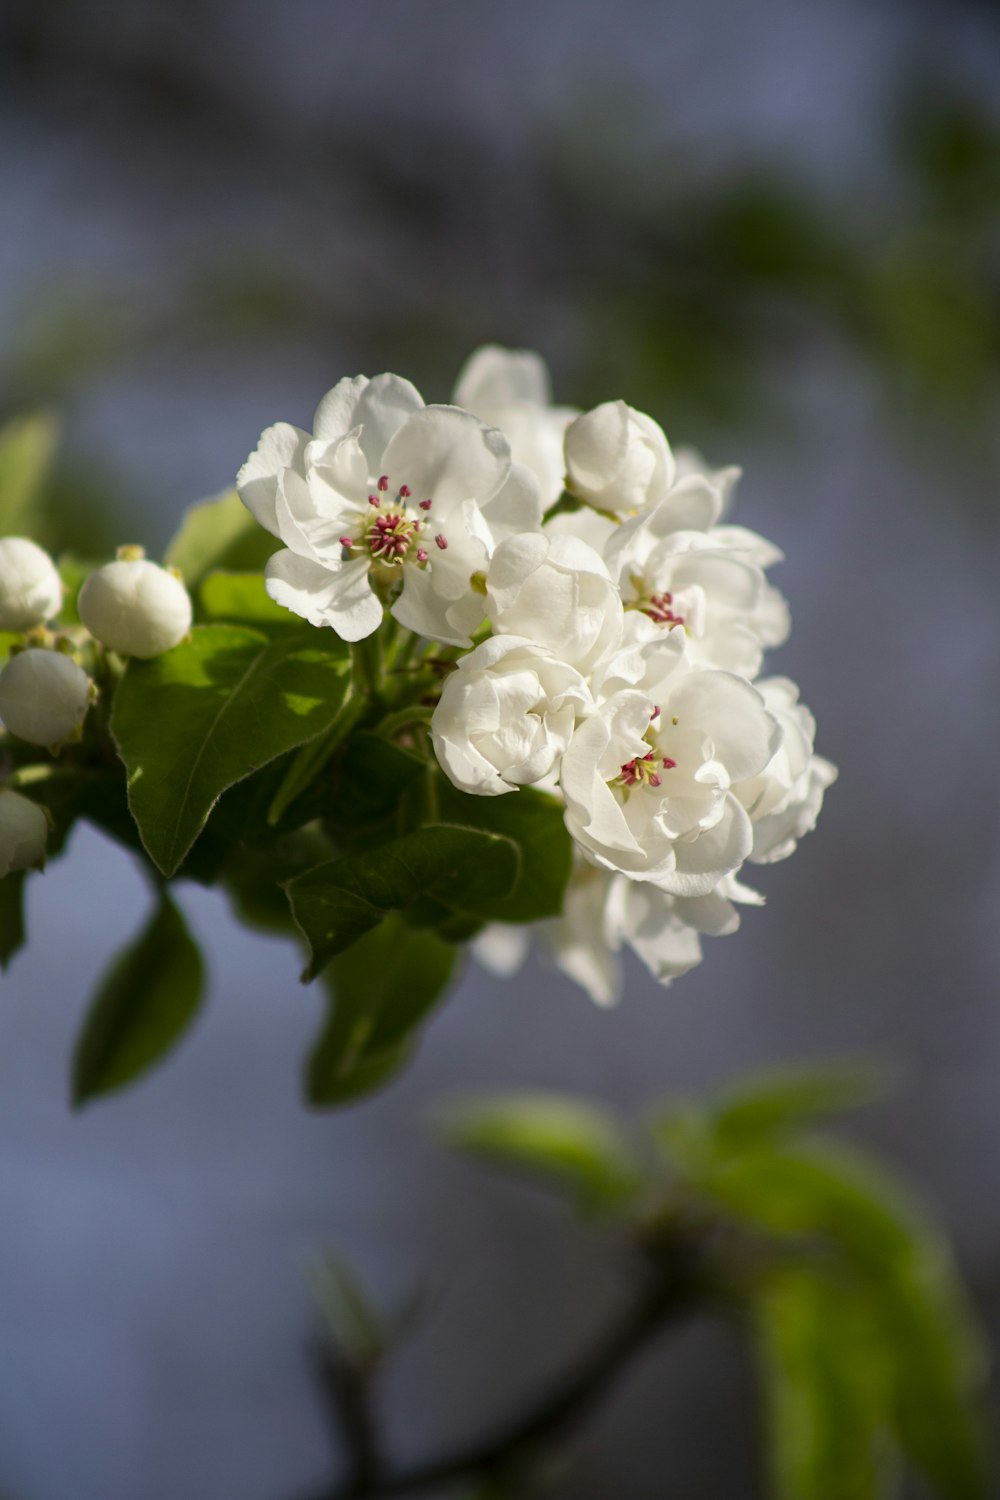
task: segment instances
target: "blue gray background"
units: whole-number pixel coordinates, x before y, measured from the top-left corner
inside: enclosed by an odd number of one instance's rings
[[[446,399],[461,358],[484,339],[537,346],[551,359],[560,400],[579,404],[621,394],[660,417],[671,436],[745,468],[736,518],[780,542],[795,632],[773,665],[799,679],[819,722],[819,746],[842,770],[817,830],[790,863],[762,872],[769,903],[668,992],[634,966],[621,1009],[603,1014],[558,975],[534,964],[509,983],[469,969],[400,1084],[346,1113],[318,1117],[299,1104],[299,1065],[321,1014],[320,996],[297,985],[294,952],[236,928],[221,897],[187,885],[179,897],[211,963],[211,1003],[182,1050],[142,1086],[72,1117],[67,1106],[67,1061],[88,994],[113,951],[142,921],[147,895],[130,858],[85,827],[30,893],[31,944],[1,981],[0,1024],[0,1492],[10,1500],[290,1500],[331,1475],[332,1445],[304,1352],[315,1322],[300,1267],[314,1249],[336,1246],[389,1301],[425,1287],[428,1307],[384,1384],[387,1435],[401,1458],[444,1446],[535,1386],[603,1323],[623,1284],[612,1236],[580,1233],[555,1203],[447,1156],[428,1127],[433,1104],[452,1093],[531,1086],[582,1091],[638,1115],[647,1104],[780,1061],[873,1053],[899,1065],[899,1094],[853,1129],[917,1181],[952,1229],[977,1304],[994,1332],[1000,1323],[998,816],[996,331],[973,305],[955,345],[950,246],[893,141],[896,100],[956,97],[995,122],[999,22],[992,7],[735,0],[472,4],[448,1],[9,5],[0,19],[0,372],[6,408],[50,402],[64,415],[64,504],[78,538],[115,516],[112,539],[162,548],[189,502],[227,487],[262,426],[281,417],[307,425],[318,398],[341,374],[400,367],[433,399]],[[734,1336],[699,1325],[644,1358],[581,1441],[552,1493],[563,1499],[758,1496],[753,1370]],[[775,183],[810,216],[782,219],[783,270],[749,275],[724,226],[690,237],[746,183]],[[835,249],[799,264],[815,216],[885,275],[896,344],[859,334],[836,282]],[[970,209],[971,256],[989,261],[1000,241],[995,202]],[[926,271],[911,304],[892,303],[913,256]],[[700,308],[714,313],[707,355],[697,334]],[[937,267],[947,287],[922,325]]]

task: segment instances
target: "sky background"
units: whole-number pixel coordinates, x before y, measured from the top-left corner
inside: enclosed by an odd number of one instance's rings
[[[332,1447],[305,1353],[314,1323],[301,1265],[318,1247],[342,1250],[389,1300],[425,1287],[429,1306],[385,1383],[387,1430],[400,1458],[434,1451],[508,1408],[602,1325],[624,1284],[613,1239],[581,1232],[545,1197],[454,1159],[433,1139],[432,1109],[445,1096],[488,1088],[561,1088],[607,1100],[630,1112],[777,1062],[873,1053],[898,1067],[897,1095],[851,1129],[916,1181],[952,1229],[980,1313],[1000,1332],[1000,1093],[997,614],[1000,174],[997,16],[994,7],[825,0],[467,4],[409,0],[356,4],[8,4],[0,23],[0,403],[6,412],[46,403],[64,418],[61,501],[75,546],[142,540],[156,556],[189,503],[228,487],[262,427],[281,418],[307,426],[321,394],[344,374],[398,369],[443,401],[467,352],[484,340],[536,347],[551,361],[559,401],[580,405],[621,395],[659,418],[672,438],[745,468],[734,517],[780,543],[794,634],[770,666],[797,679],[819,722],[818,748],[841,767],[818,828],[789,863],[760,872],[769,902],[669,992],[632,965],[623,1006],[603,1014],[559,975],[534,962],[512,982],[469,969],[399,1084],[347,1113],[310,1115],[299,1102],[299,1066],[321,1016],[321,996],[297,985],[295,953],[235,926],[220,895],[182,885],[179,899],[211,963],[211,1003],[176,1057],[133,1091],[71,1116],[66,1082],[73,1037],[97,976],[143,918],[147,895],[130,857],[85,827],[29,894],[30,943],[0,983],[0,1492],[6,1500],[289,1500],[328,1478]],[[662,1500],[665,1472],[677,1495],[757,1500],[753,1372],[736,1338],[706,1324],[647,1354],[573,1450],[555,1500]]]

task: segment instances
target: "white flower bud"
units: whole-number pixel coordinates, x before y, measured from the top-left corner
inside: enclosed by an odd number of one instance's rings
[[[51,559],[43,549],[28,539],[19,537],[0,538],[0,630],[15,632],[27,631],[54,617],[61,607],[63,590],[60,577]]]
[[[90,575],[81,589],[78,606],[81,619],[92,635],[107,648],[124,655],[148,659],[162,654],[177,645],[190,630],[192,619],[191,601],[183,583],[169,571],[146,559],[120,559],[105,565]]]
[[[82,724],[91,700],[91,683],[86,673],[69,657],[52,650],[33,648],[14,655],[0,673],[0,718],[11,734],[32,744],[43,746],[55,746],[66,740]]]
[[[37,804],[13,790],[2,788],[0,792],[0,878],[14,872],[42,865],[48,834],[48,822],[44,810]]]
[[[566,431],[564,447],[567,473],[567,487],[575,497],[600,510],[622,515],[631,513],[665,494],[675,478],[675,465],[671,449],[661,428],[648,416],[630,407],[622,400],[602,404],[573,421]]]

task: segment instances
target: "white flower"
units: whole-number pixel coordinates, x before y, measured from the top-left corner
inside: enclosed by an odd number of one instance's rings
[[[784,733],[781,745],[767,766],[756,776],[733,787],[736,795],[747,810],[753,823],[753,846],[749,858],[753,863],[773,863],[793,854],[799,839],[815,827],[826,789],[837,778],[836,766],[812,751],[816,724],[809,710],[798,701],[798,687],[788,679],[777,677],[757,682],[764,701]]]
[[[40,625],[58,614],[62,603],[62,583],[54,564],[46,552],[29,539],[18,537],[0,538],[0,630],[20,633]]]
[[[774,756],[782,732],[753,687],[735,675],[719,671],[689,671],[682,661],[665,683],[662,699],[654,702],[647,693],[628,688],[614,694],[578,726],[563,757],[560,782],[566,802],[566,823],[571,834],[598,863],[641,880],[652,880],[674,896],[704,896],[745,860],[752,847],[751,819],[730,787],[757,775]]]
[[[88,577],[80,591],[78,609],[83,624],[103,646],[123,655],[149,659],[162,654],[180,643],[191,628],[192,618],[191,600],[181,580],[169,571],[142,557],[122,556],[98,569]],[[133,549],[122,549],[125,554]]]
[[[550,377],[544,361],[534,352],[487,345],[475,351],[464,365],[455,387],[454,402],[489,424],[500,428],[509,440],[514,460],[529,467],[539,481],[544,508],[557,501],[564,487],[563,437],[568,424],[577,414],[576,409],[552,406]]]
[[[32,744],[50,747],[60,744],[76,731],[83,721],[91,700],[91,683],[86,673],[69,657],[53,650],[34,648],[13,655],[0,673],[0,718],[10,733]]]
[[[757,557],[764,554],[744,540],[751,535],[736,528],[714,528],[707,531],[676,530],[669,496],[618,527],[606,546],[605,556],[613,577],[618,579],[627,609],[640,612],[667,632],[680,632],[688,637],[690,658],[695,665],[723,668],[753,679],[760,670],[764,649],[782,644],[789,630],[788,609],[780,593],[767,582]]]
[[[572,538],[533,533],[504,540],[497,547],[486,575],[486,612],[495,633],[524,637],[546,648],[556,657],[587,675],[616,647],[622,630],[623,610],[619,593],[598,553]]]
[[[679,446],[674,449],[676,468],[676,477],[678,481],[691,477],[697,477],[707,481],[720,497],[720,514],[724,515],[728,512],[733,492],[742,475],[742,468],[734,464],[718,468],[711,467],[697,450],[687,446]]]
[[[0,787],[0,878],[17,871],[41,866],[44,860],[49,825],[45,812],[39,805],[10,789]]]
[[[597,1004],[612,1005],[620,998],[624,982],[619,954],[623,947],[631,947],[657,981],[666,986],[702,961],[700,934],[722,935],[736,931],[740,918],[725,895],[714,892],[702,898],[687,899],[669,894],[651,883],[632,880],[599,868],[579,858],[571,876],[561,917],[545,925],[545,940],[558,967],[584,989]]]
[[[389,373],[370,380],[362,376],[342,380],[322,401],[315,417],[315,437],[282,423],[268,429],[237,478],[240,495],[257,520],[286,544],[266,565],[267,589],[275,601],[318,626],[329,625],[345,640],[359,640],[376,630],[384,612],[379,592],[393,597],[391,612],[401,624],[431,639],[466,647],[483,614],[483,596],[472,587],[473,576],[484,572],[497,539],[539,525],[541,509],[536,480],[523,466],[511,464],[509,444],[503,434],[456,407],[426,407],[412,384]]]
[[[515,790],[518,785],[541,782],[556,770],[578,718],[591,706],[590,694],[580,673],[531,640],[507,634],[490,638],[460,660],[456,670],[447,678],[432,719],[432,735],[436,757],[453,783],[464,791],[482,795],[495,795]]]

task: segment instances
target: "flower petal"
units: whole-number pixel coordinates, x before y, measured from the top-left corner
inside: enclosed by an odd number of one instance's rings
[[[507,480],[511,463],[508,439],[497,429],[486,426],[474,416],[453,406],[429,406],[414,414],[392,435],[381,461],[393,485],[407,484],[417,499],[432,498],[434,518],[445,519],[451,510],[466,500],[489,501]]]
[[[305,451],[310,439],[308,433],[287,423],[276,423],[263,432],[256,448],[240,469],[236,482],[240,497],[260,525],[276,536],[280,535],[275,509],[278,480],[283,471],[290,468],[302,476],[305,472]]]
[[[267,563],[265,573],[267,592],[274,601],[316,626],[329,626],[343,639],[354,642],[371,634],[379,627],[383,614],[382,605],[370,587],[367,559],[344,562],[333,570],[287,550],[276,553]]]
[[[316,437],[322,439],[340,438],[356,427],[361,427],[360,443],[368,464],[368,473],[375,478],[379,475],[382,456],[392,436],[413,413],[424,407],[423,397],[410,382],[394,374],[386,373],[370,379],[364,376],[346,377],[324,396],[315,414],[314,429]]]

